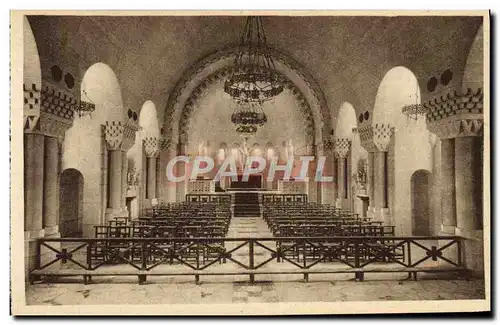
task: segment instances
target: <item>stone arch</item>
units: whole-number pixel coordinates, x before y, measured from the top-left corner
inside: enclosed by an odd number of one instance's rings
[[[180,124],[184,114],[184,121],[189,115],[189,108],[192,103],[192,98],[199,96],[206,87],[205,81],[213,82],[214,78],[219,78],[221,74],[227,73],[234,63],[234,57],[237,52],[237,47],[232,47],[212,53],[202,59],[193,65],[178,82],[170,94],[165,110],[164,119],[164,128],[169,138],[172,138],[177,143],[182,143],[186,140],[180,137],[180,129],[185,126]],[[276,70],[288,80],[287,83],[294,85],[297,90],[297,94],[301,93],[304,99],[303,101],[304,107],[310,111],[314,121],[314,138],[315,144],[319,144],[323,142],[323,135],[331,129],[331,120],[329,110],[326,103],[325,97],[318,85],[310,75],[302,66],[284,53],[272,49],[272,54],[276,61]],[[322,152],[322,146],[317,146],[318,150]],[[184,107],[189,107],[186,113]]]
[[[23,60],[23,80],[24,102],[24,109],[23,113],[24,117],[24,127],[28,129],[33,129],[35,126],[38,120],[40,112],[40,93],[42,81],[40,59],[35,38],[28,19],[24,15],[23,22]]]
[[[131,110],[127,112],[123,106],[120,86],[114,71],[105,63],[99,62],[91,65],[86,71],[81,82],[80,92],[81,100],[95,103],[95,111],[89,116],[75,116],[72,127],[67,130],[63,147],[63,159],[62,164],[63,168],[73,168],[79,170],[85,179],[86,184],[83,190],[84,207],[83,212],[83,234],[90,237],[93,233],[93,225],[103,222],[109,199],[108,180],[108,153],[106,141],[106,137],[103,133],[104,125],[109,124],[123,124],[138,119],[137,113]]]
[[[481,25],[477,32],[476,36],[473,42],[468,55],[466,63],[462,80],[462,89],[465,93],[469,88],[475,91],[480,88],[483,88],[483,82],[484,78],[483,74],[484,60],[483,58],[484,54],[483,48],[484,41],[483,34],[484,36],[483,25]]]
[[[416,105],[421,104],[421,89],[416,75],[409,69],[403,66],[396,66],[387,71],[378,88],[371,120],[363,123],[360,132],[361,140],[366,139],[367,131],[371,132],[370,141],[366,141],[375,147],[365,147],[373,150],[374,168],[375,164],[384,168],[384,172],[375,173],[371,176],[378,190],[371,193],[375,206],[382,206],[388,209],[383,218],[386,223],[395,225],[397,234],[408,235],[412,234],[411,213],[411,178],[414,171],[422,169],[433,170],[433,163],[434,149],[433,138],[427,128],[426,120],[424,115],[415,113],[408,115],[403,114],[403,107],[407,105]],[[383,188],[383,196],[379,195]]]
[[[414,172],[411,177],[411,213],[412,235],[417,236],[429,236],[431,233],[431,200],[432,174],[427,170],[422,170],[422,169]]]
[[[98,62],[89,67],[84,74],[81,85],[81,100],[85,101],[89,101],[95,104],[95,111],[92,116],[92,118],[102,124],[106,121],[124,121],[127,113],[124,108],[122,99],[121,88],[115,73],[106,63]]]
[[[338,117],[336,122],[336,126],[334,132],[336,139],[342,138],[346,138],[352,141],[353,129],[357,127],[357,121],[356,112],[353,106],[348,102],[343,102],[339,110]]]
[[[64,170],[59,177],[60,194],[59,195],[59,229],[62,237],[74,237],[82,235],[83,215],[83,201],[84,179],[82,173],[76,169],[70,168]]]
[[[405,67],[401,66],[397,66],[389,70],[385,75],[379,85],[375,99],[374,108],[372,114],[372,118],[371,125],[389,125],[394,126],[398,125],[401,120],[405,118],[402,113],[402,106],[409,104],[420,104],[421,100],[420,95],[420,89],[417,78],[412,71]]]
[[[337,121],[334,133],[335,141],[335,151],[339,157],[338,164],[337,189],[338,193],[339,203],[345,207],[353,208],[352,203],[353,199],[352,186],[352,179],[351,175],[353,170],[355,170],[355,162],[357,159],[359,148],[353,146],[354,134],[353,130],[357,130],[357,120],[355,108],[348,102],[342,103],[338,114]]]

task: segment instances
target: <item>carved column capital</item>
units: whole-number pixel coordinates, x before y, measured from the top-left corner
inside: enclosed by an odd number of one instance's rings
[[[49,84],[45,85],[41,88],[35,84],[29,85],[23,85],[24,99],[24,128],[25,132],[37,132],[47,136],[64,139],[65,131],[71,127],[73,122],[74,113],[78,104],[78,100],[74,98],[71,94],[67,92]]]
[[[432,99],[423,105],[427,110],[427,126],[429,131],[435,134],[441,139],[450,139],[459,137],[474,136],[483,136],[483,96],[482,87],[473,92],[470,88],[464,93],[455,90],[437,98]]]
[[[164,136],[160,136],[159,143],[159,150],[162,151],[166,151],[172,147],[172,143],[171,140]]]
[[[122,150],[126,151],[130,149],[133,145],[135,141],[136,136],[136,132],[139,128],[137,124],[129,121],[124,122],[120,121],[106,121],[104,128],[105,139],[107,146],[109,150]]]
[[[334,149],[337,154],[340,158],[346,158],[349,152],[351,145],[351,140],[350,140],[346,138],[338,138],[336,139],[335,140]]]
[[[38,123],[40,115],[40,100],[41,94],[40,90],[40,86],[34,83],[30,85],[23,84],[24,101],[23,114],[23,121],[24,125],[23,127],[25,132],[29,132],[38,131],[39,127]]]
[[[381,151],[384,152],[388,151],[391,138],[393,134],[394,130],[392,126],[388,124],[377,124],[373,125],[369,125],[358,129],[359,134],[362,146],[369,152]]]
[[[146,155],[146,157],[150,158],[154,158],[155,157],[159,154],[160,148],[160,139],[156,137],[147,137],[143,139],[144,147],[144,151]]]

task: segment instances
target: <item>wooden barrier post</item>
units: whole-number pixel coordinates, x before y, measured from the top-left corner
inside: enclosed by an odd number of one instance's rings
[[[249,266],[250,270],[254,270],[254,240],[250,240],[249,243]],[[255,279],[254,273],[249,275],[250,281],[252,283],[254,283]]]

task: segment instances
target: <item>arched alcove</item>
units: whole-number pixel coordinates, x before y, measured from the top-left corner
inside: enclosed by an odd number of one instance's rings
[[[84,179],[82,173],[75,169],[70,168],[63,171],[59,178],[60,193],[59,202],[59,229],[62,237],[76,237],[82,235],[83,215],[83,205]]]
[[[418,80],[414,73],[405,67],[399,66],[389,70],[381,81],[378,90],[372,115],[372,124],[375,128],[392,129],[392,133],[386,148],[385,180],[386,202],[390,212],[390,218],[387,222],[396,226],[396,233],[403,235],[411,235],[412,227],[410,218],[411,212],[411,204],[410,181],[413,171],[421,169],[434,170],[434,143],[429,140],[433,138],[427,129],[425,116],[416,114],[403,115],[403,107],[407,105],[419,105],[421,100]]]
[[[87,69],[83,77],[80,88],[81,100],[95,103],[95,110],[92,114],[74,118],[73,126],[67,130],[63,146],[62,169],[73,168],[79,170],[85,179],[86,185],[83,190],[83,236],[91,236],[94,232],[93,226],[102,223],[107,206],[108,190],[108,159],[107,148],[103,133],[103,125],[108,121],[124,121],[127,113],[123,107],[120,86],[116,76],[112,69],[105,63],[100,62],[94,64]]]
[[[100,123],[104,123],[106,121],[123,121],[126,113],[123,107],[123,104],[121,90],[118,80],[113,70],[105,63],[100,62],[94,64],[87,69],[83,77],[81,85],[81,99],[87,101],[94,103],[96,107],[92,119]]]
[[[342,205],[345,208],[354,209],[354,201],[352,185],[352,179],[351,175],[357,160],[361,148],[359,144],[359,141],[355,142],[353,130],[355,130],[357,126],[357,121],[356,112],[353,106],[347,102],[343,102],[340,107],[337,119],[334,133],[335,143],[338,158],[337,169],[337,192],[338,204]],[[340,155],[347,143],[349,144],[349,150],[345,152],[345,156]]]
[[[411,177],[411,212],[412,234],[414,236],[428,236],[432,234],[431,225],[431,202],[432,174],[426,170],[418,170],[413,173]]]

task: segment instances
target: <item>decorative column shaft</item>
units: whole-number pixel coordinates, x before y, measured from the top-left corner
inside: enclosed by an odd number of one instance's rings
[[[125,211],[127,208],[126,203],[126,199],[128,187],[127,177],[128,171],[128,164],[127,155],[126,151],[122,151],[122,161],[121,168],[122,166],[121,178],[122,182],[121,189],[121,206]]]
[[[54,137],[50,137],[46,136],[45,139],[44,162],[44,226],[46,234],[47,235],[58,232],[58,224],[59,226],[58,214],[59,184],[58,185],[59,162],[59,140]]]
[[[109,183],[109,203],[108,207],[114,210],[121,210],[122,180],[122,153],[121,149],[114,149],[109,151],[109,157],[110,161],[109,165],[110,167],[109,174],[110,172]]]
[[[135,140],[136,131],[138,130],[138,126],[135,121],[130,118],[128,121],[106,121],[105,128],[105,138],[108,150],[109,168],[108,172],[109,178],[109,189],[108,208],[111,208],[110,215],[113,216],[123,216],[124,209],[123,194],[126,189],[126,175],[123,168],[125,152],[131,148]]]
[[[339,161],[334,155],[332,158],[332,164],[333,178],[332,195],[334,201],[338,196],[338,190],[339,176],[338,169]]]
[[[349,179],[348,174],[348,163],[347,159],[351,146],[351,140],[344,138],[337,138],[335,141],[335,151],[339,157],[338,166],[338,191],[337,196],[340,201],[347,199],[348,195]]]
[[[364,127],[358,128],[361,144],[368,152],[369,167],[368,168],[368,179],[370,183],[370,210],[373,217],[377,220],[384,221],[385,224],[390,225],[391,223],[390,211],[388,207],[388,177],[387,154],[394,130],[392,126],[388,124],[377,124],[373,125],[368,125]]]
[[[149,199],[156,198],[156,191],[157,181],[156,177],[157,163],[157,159],[159,152],[160,146],[159,139],[156,137],[145,137],[144,140],[144,149],[146,157],[147,171],[146,182],[147,180],[146,189],[147,187],[146,198]]]
[[[455,177],[456,194],[457,198],[456,204],[457,218],[456,227],[466,232],[472,232],[482,228],[482,198],[481,159],[480,152],[482,148],[481,138],[477,137],[459,137],[455,139],[455,166],[456,170]]]
[[[375,201],[375,185],[374,170],[375,156],[374,152],[368,152],[368,175],[367,179],[369,188],[369,194],[370,202],[369,204],[373,206],[373,202]]]
[[[441,196],[441,213],[443,229],[442,229],[445,233],[454,234],[454,228],[456,225],[456,207],[455,178],[455,139],[442,139],[441,142],[441,190],[440,188]],[[451,226],[453,229],[449,229]]]
[[[78,106],[78,102],[72,93],[67,92],[65,89],[61,89],[59,85],[53,85],[46,83],[42,88],[40,95],[40,112],[38,126],[40,133],[44,134],[44,162],[43,166],[44,170],[43,191],[44,195],[43,204],[43,224],[45,231],[45,235],[52,235],[57,236],[59,232],[58,228],[59,224],[58,216],[59,212],[59,174],[60,144],[64,141],[65,133],[72,125],[75,110]]]
[[[154,155],[154,157],[148,157],[146,158],[147,162],[147,198],[149,199],[156,198],[156,167],[157,159]]]
[[[387,152],[382,151],[378,151],[374,153],[374,163],[373,167],[374,175],[374,206],[377,208],[387,208],[387,189],[386,160]]]
[[[25,196],[24,202],[25,206],[25,230],[31,232],[35,238],[40,235],[43,228],[43,221],[42,217],[43,213],[43,200],[44,156],[44,137],[42,134],[32,133],[26,133],[24,136],[24,178],[25,182],[24,186]]]

